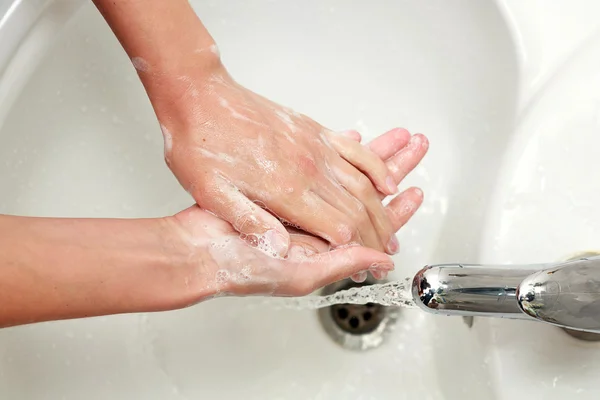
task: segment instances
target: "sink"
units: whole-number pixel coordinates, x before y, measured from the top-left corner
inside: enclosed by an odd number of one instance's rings
[[[504,156],[487,215],[481,247],[480,262],[513,263],[531,263],[561,261],[585,252],[595,253],[600,250],[600,188],[595,179],[595,171],[600,169],[600,159],[596,156],[600,145],[600,40],[597,23],[586,16],[599,10],[598,3],[579,1],[569,3],[570,11],[557,32],[551,21],[559,18],[556,10],[565,10],[566,2],[553,3],[554,10],[542,10],[540,31],[533,33],[530,26],[523,34],[525,46],[538,48],[537,54],[524,69],[533,73],[525,74],[522,102],[513,134]],[[600,342],[587,342],[571,337],[557,327],[523,321],[481,320],[475,322],[473,328],[485,349],[487,363],[493,371],[493,386],[502,388],[500,399],[525,398],[561,399],[594,398],[600,395],[597,374],[600,368]],[[517,1],[504,4],[508,11],[516,15],[515,20],[523,22],[526,10]],[[552,51],[548,42],[554,40],[558,48]],[[539,49],[546,49],[542,58]]]
[[[539,170],[521,162],[520,143],[538,143],[537,155],[547,162],[566,147],[542,143],[529,127],[538,123],[538,115],[554,111],[561,98],[529,110],[528,119],[518,120],[522,102],[523,53],[515,34],[520,25],[510,4],[491,1],[377,1],[373,2],[264,0],[198,1],[191,2],[215,38],[231,74],[244,85],[312,117],[332,129],[357,128],[367,140],[396,125],[427,134],[432,145],[428,157],[402,186],[419,185],[427,195],[422,209],[400,233],[401,251],[395,258],[396,270],[389,279],[410,277],[425,264],[454,261],[477,262],[483,258],[507,261],[541,255],[533,246],[542,246],[549,258],[561,258],[579,246],[557,246],[556,241],[571,234],[592,235],[594,195],[590,182],[572,181],[564,197],[543,200],[529,226],[506,212],[502,199],[512,197],[510,183],[519,166],[534,180]],[[0,330],[0,389],[7,398],[98,399],[112,398],[177,399],[213,398],[232,399],[499,399],[526,384],[526,363],[511,370],[501,357],[526,346],[532,354],[529,361],[546,365],[532,379],[551,383],[561,364],[576,359],[558,356],[577,346],[556,329],[534,325],[540,336],[518,341],[512,325],[478,320],[471,329],[460,319],[429,316],[417,310],[401,310],[395,329],[381,347],[362,353],[343,349],[325,334],[315,311],[277,310],[256,299],[220,298],[177,312],[115,316],[46,323]],[[193,202],[164,165],[160,130],[136,73],[111,32],[89,1],[2,0],[0,10],[0,212],[23,215],[78,217],[153,217],[175,213]],[[560,190],[551,165],[544,164],[548,190]],[[570,151],[588,154],[593,148],[574,136]],[[555,348],[552,365],[535,352],[544,347]],[[516,203],[543,196],[535,187],[524,197],[515,192]],[[513,247],[526,242],[520,228],[530,231],[530,248],[517,251]],[[580,224],[568,231],[566,217],[581,216]],[[593,121],[582,120],[577,132],[591,132]],[[580,159],[559,174],[564,178],[582,164]],[[500,235],[487,243],[482,231]],[[574,375],[563,373],[557,388]],[[542,240],[549,230],[553,229],[552,242]],[[593,368],[592,353],[582,354]],[[567,131],[552,128],[553,136]],[[511,167],[499,175],[501,164]],[[514,379],[507,389],[504,379]]]

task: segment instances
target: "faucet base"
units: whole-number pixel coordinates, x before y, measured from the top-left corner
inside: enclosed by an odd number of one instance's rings
[[[566,328],[561,328],[562,330],[570,336],[578,340],[586,341],[587,342],[596,342],[600,341],[600,334],[588,332],[574,330]]]
[[[566,328],[561,328],[564,332],[575,339],[584,341],[589,342],[595,342],[600,341],[600,334],[596,333],[574,330]],[[572,261],[583,258],[590,257],[595,257],[600,256],[600,252],[594,251],[583,251],[575,254],[564,260],[565,261]]]

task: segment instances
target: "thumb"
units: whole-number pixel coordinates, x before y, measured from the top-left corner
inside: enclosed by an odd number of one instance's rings
[[[250,245],[257,248],[273,257],[286,257],[290,244],[290,235],[279,220],[271,214],[250,200],[236,187],[222,177],[217,177],[213,182],[209,191],[205,186],[204,191],[214,195],[207,197],[205,193],[193,196],[201,207],[213,213],[220,218],[230,223],[236,231],[240,233],[240,237]]]
[[[390,272],[394,269],[394,264],[392,258],[386,254],[370,248],[359,246],[354,246],[346,248],[334,250],[324,253],[314,255],[304,262],[310,265],[304,265],[303,268],[299,268],[295,279],[300,282],[310,282],[310,286],[316,289],[363,271],[373,270]]]

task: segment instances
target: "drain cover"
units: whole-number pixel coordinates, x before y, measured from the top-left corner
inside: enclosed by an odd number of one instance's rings
[[[399,307],[390,307],[369,303],[364,305],[348,304],[340,304],[324,308],[319,310],[319,318],[325,330],[334,341],[346,348],[354,350],[365,350],[377,347],[383,343],[385,335],[390,331],[399,314]],[[350,280],[346,280],[335,283],[324,288],[322,294],[327,295],[343,290],[379,283],[369,279],[363,283],[356,283]]]
[[[365,334],[375,331],[385,317],[386,312],[383,306],[377,304],[369,303],[365,305],[342,304],[330,307],[333,320],[340,329],[351,334]]]

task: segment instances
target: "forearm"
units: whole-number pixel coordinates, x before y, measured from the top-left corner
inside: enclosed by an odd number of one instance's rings
[[[210,76],[214,71],[222,68],[219,55],[213,39],[196,15],[187,0],[93,0],[118,39],[135,66],[155,109],[175,106],[177,102],[186,103],[185,98],[189,91],[189,80],[193,77],[196,82],[199,76]]]
[[[185,254],[178,255],[177,246],[165,240],[162,233],[164,228],[159,219],[132,220],[35,218],[0,216],[0,327],[51,320],[87,317],[119,313],[156,311],[183,306],[185,293],[182,289],[181,298],[171,289],[184,285],[179,282],[180,272],[172,266]]]

